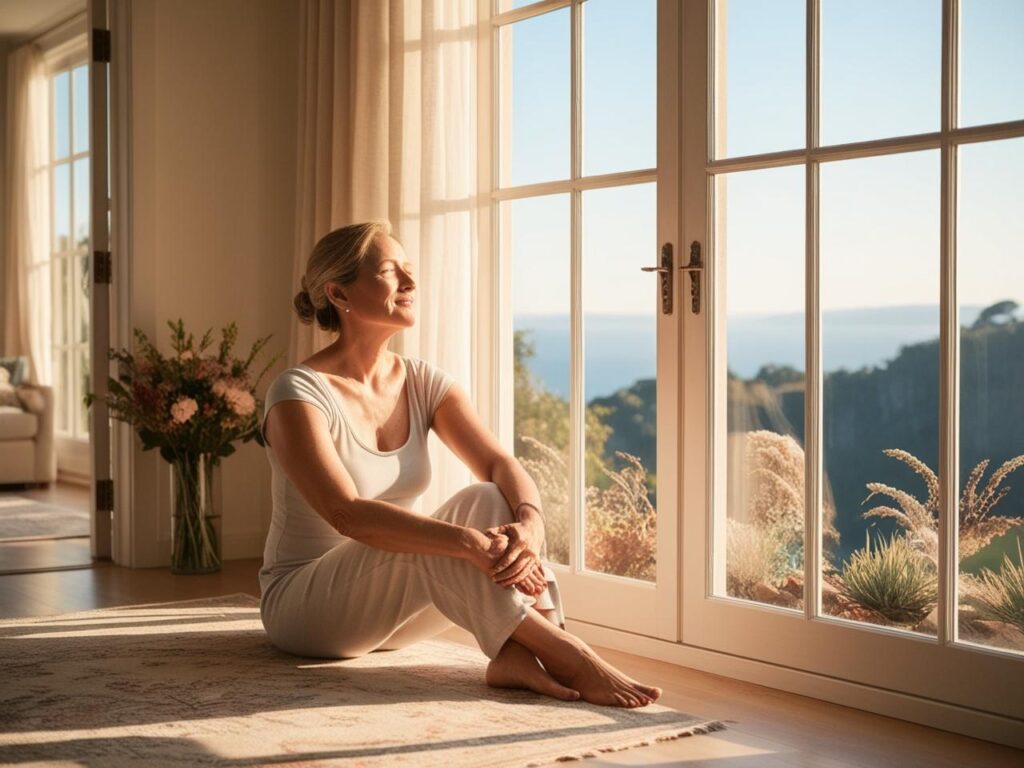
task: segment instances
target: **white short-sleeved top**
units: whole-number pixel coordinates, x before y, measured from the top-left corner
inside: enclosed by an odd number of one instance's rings
[[[455,379],[448,373],[421,359],[401,356],[406,369],[406,393],[411,424],[407,442],[396,450],[382,451],[364,443],[349,425],[339,396],[323,374],[304,364],[284,370],[274,380],[266,392],[261,430],[265,439],[266,417],[274,404],[283,400],[299,400],[312,403],[324,412],[339,456],[352,478],[360,497],[378,499],[409,509],[428,487],[431,477],[427,440],[434,414]],[[339,533],[307,502],[286,475],[269,444],[265,448],[271,466],[272,500],[272,518],[264,549],[263,565],[259,574],[261,589],[264,594],[275,580],[295,568],[318,558],[339,543],[349,539]]]

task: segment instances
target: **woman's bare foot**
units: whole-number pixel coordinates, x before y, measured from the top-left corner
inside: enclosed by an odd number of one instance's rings
[[[535,654],[551,677],[564,686],[579,692],[582,699],[597,705],[631,707],[644,706],[658,699],[662,692],[660,688],[639,683],[599,657],[584,641],[553,625],[531,609],[513,634],[516,641]]]
[[[540,664],[531,651],[510,638],[502,648],[497,657],[488,664],[485,676],[486,683],[492,687],[507,688],[522,688],[563,700],[571,701],[580,699],[579,692],[566,687],[557,682]]]

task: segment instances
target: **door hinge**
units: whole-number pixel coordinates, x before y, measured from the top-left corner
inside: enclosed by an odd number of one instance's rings
[[[97,511],[113,511],[114,505],[114,485],[112,479],[104,479],[96,481],[96,507]]]
[[[110,30],[104,29],[92,29],[92,36],[93,47],[92,56],[92,61],[99,63],[110,63],[111,59],[111,39]]]
[[[95,250],[93,256],[93,260],[94,284],[110,284],[112,280],[112,273],[111,252]]]

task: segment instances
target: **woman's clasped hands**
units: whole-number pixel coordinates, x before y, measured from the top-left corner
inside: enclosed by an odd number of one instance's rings
[[[481,557],[475,559],[475,564],[500,586],[513,586],[519,591],[531,596],[537,596],[548,587],[538,553],[543,539],[543,533],[535,530],[523,523],[510,523],[487,529],[481,533],[487,538],[481,545],[486,548]]]

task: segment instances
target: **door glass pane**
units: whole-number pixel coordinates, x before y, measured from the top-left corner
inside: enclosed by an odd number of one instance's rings
[[[77,433],[80,437],[89,435],[89,426],[88,421],[89,411],[83,401],[84,393],[91,389],[89,378],[89,352],[87,347],[79,346],[76,353],[78,386],[75,393],[76,397],[75,407],[78,419]]]
[[[88,247],[90,226],[89,212],[90,196],[89,159],[83,158],[75,161],[73,178],[74,194],[74,246],[75,250]]]
[[[53,174],[52,200],[54,241],[53,246],[55,251],[62,252],[70,249],[71,227],[71,188],[70,163],[63,163],[54,167]]]
[[[782,168],[720,175],[716,180],[716,263],[724,272],[725,336],[727,347],[726,543],[715,551],[726,559],[726,595],[801,610],[803,601],[804,461],[805,336],[804,291],[804,203],[805,173],[802,165]]]
[[[825,560],[822,577],[823,613],[847,619],[897,627],[934,636],[937,593],[937,517],[939,337],[939,151],[933,150],[824,164],[821,169],[820,270],[823,453],[825,504],[833,503],[839,539],[834,558]]]
[[[73,115],[74,153],[87,152],[89,136],[88,68],[86,64],[76,68],[73,72]]]
[[[821,100],[820,139],[823,146],[936,131],[940,128],[941,38],[941,0],[860,0],[854,3],[846,0],[821,0]]]
[[[529,184],[568,178],[570,171],[570,110],[570,58],[569,7],[500,27],[500,67],[501,77],[500,100],[500,177],[502,186]]]
[[[57,281],[55,293],[58,303],[53,306],[53,314],[52,329],[54,336],[54,342],[58,344],[66,344],[69,340],[69,323],[67,317],[70,310],[71,295],[69,289],[71,283],[70,260],[62,255],[55,258],[54,271]]]
[[[957,293],[960,315],[960,434],[959,461],[961,518],[959,528],[960,581],[959,586],[959,635],[962,640],[1024,652],[1024,615],[1021,610],[1024,593],[1024,451],[1024,345],[1024,268],[1019,247],[1024,240],[1024,221],[1019,214],[1024,174],[1024,137],[1010,140],[966,145],[959,149],[957,248]]]
[[[71,379],[69,368],[69,354],[67,348],[59,350],[57,357],[58,365],[54,378],[55,384],[54,398],[56,409],[56,430],[65,434],[71,430],[68,405]]]
[[[583,94],[583,174],[591,175],[655,167],[656,163],[656,0],[589,0],[583,6]]]
[[[656,368],[657,314],[660,310],[659,275],[640,270],[657,262],[656,185],[652,183],[583,192],[583,242],[584,385],[586,406],[585,509],[585,568],[654,582],[656,574],[656,437],[657,433]]]
[[[806,39],[805,0],[777,0],[767,3],[756,0],[718,0],[716,18],[715,125],[714,156],[720,158],[763,153],[804,147],[806,141],[805,108]]]
[[[514,454],[533,479],[540,491],[544,516],[548,561],[569,564],[571,497],[570,410],[570,282],[569,197],[565,194],[503,202],[500,207],[502,253],[510,260],[514,345]]]
[[[59,74],[53,78],[53,148],[54,158],[59,160],[68,156],[70,149],[70,73],[66,71]]]
[[[965,126],[1024,119],[1024,79],[1020,75],[1024,70],[1024,4],[1018,0],[960,0],[960,124]]]
[[[75,338],[78,343],[87,343],[89,338],[90,310],[90,291],[89,255],[87,250],[79,253],[76,258],[78,265],[78,303],[79,311]]]

